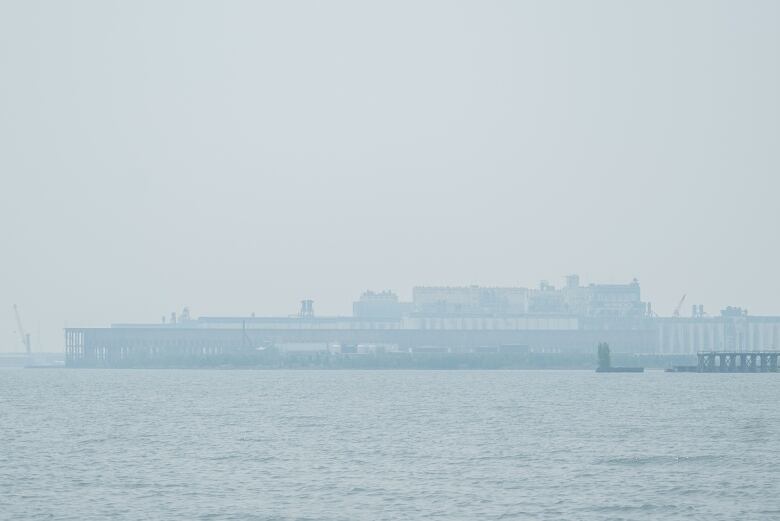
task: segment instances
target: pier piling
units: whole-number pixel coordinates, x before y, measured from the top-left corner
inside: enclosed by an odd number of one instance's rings
[[[737,372],[742,373],[765,372],[778,372],[778,356],[780,356],[780,351],[753,351],[741,352],[707,351],[709,352],[698,352],[698,372]]]

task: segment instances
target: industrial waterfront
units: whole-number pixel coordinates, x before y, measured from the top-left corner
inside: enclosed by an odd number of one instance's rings
[[[433,368],[592,368],[596,345],[607,342],[618,362],[650,362],[651,366],[694,364],[699,352],[770,352],[780,350],[780,316],[753,316],[740,307],[730,307],[709,315],[700,304],[691,305],[689,315],[683,311],[684,296],[669,316],[659,316],[650,303],[643,301],[637,279],[624,284],[581,284],[579,277],[571,274],[561,288],[543,281],[537,288],[464,286],[460,287],[414,287],[411,301],[403,302],[392,291],[366,291],[353,304],[352,316],[317,316],[313,300],[303,299],[297,314],[277,317],[239,316],[230,317],[192,316],[189,309],[163,316],[158,323],[117,323],[105,328],[66,328],[65,333],[65,354],[67,367],[200,367]],[[738,359],[761,369],[763,359],[742,358]],[[766,359],[766,370],[776,370],[776,357]]]

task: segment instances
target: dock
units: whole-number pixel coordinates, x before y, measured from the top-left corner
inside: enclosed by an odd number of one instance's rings
[[[719,372],[742,373],[778,372],[778,358],[780,355],[780,351],[706,351],[697,353],[698,358],[697,371],[706,373]]]

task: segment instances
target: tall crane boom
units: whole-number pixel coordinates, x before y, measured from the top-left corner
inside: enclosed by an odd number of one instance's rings
[[[687,295],[685,293],[681,298],[676,307],[673,313],[674,318],[675,317],[679,317],[682,306],[685,300]]]
[[[30,334],[25,331],[23,326],[21,320],[17,305],[14,303],[14,309],[18,332],[23,345],[24,345],[26,354],[29,355],[31,354],[31,347]]]

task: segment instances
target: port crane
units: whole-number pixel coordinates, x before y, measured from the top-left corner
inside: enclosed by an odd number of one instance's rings
[[[674,317],[679,317],[682,306],[685,300],[687,295],[683,294],[674,311],[673,314]]]
[[[25,331],[23,326],[18,308],[16,304],[14,304],[14,310],[17,326],[18,332],[23,345],[24,345],[26,354],[29,356],[31,353],[31,345],[30,334]]]

